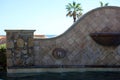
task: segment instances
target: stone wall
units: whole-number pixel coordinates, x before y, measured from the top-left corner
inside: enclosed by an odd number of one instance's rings
[[[7,48],[7,54],[6,52],[7,58],[7,64],[8,68],[10,66],[32,66],[34,63],[34,58],[33,54],[34,56],[33,47],[34,47],[33,40],[33,34],[34,30],[5,30],[7,34],[7,46],[6,44]]]
[[[91,11],[84,15],[75,23],[69,28],[66,32],[59,36],[51,39],[35,39],[34,42],[35,65],[39,66],[44,65],[65,65],[68,67],[77,65],[75,66],[84,66],[86,65],[91,66],[97,65],[95,66],[119,66],[120,64],[120,46],[103,46],[96,43],[90,36],[91,33],[98,32],[120,32],[120,7],[101,7],[103,8],[98,8]]]
[[[6,31],[7,33],[7,65],[10,66],[15,66],[13,65],[20,66],[29,66],[50,67],[73,67],[92,66],[120,66],[120,46],[105,46],[98,44],[92,39],[90,35],[91,33],[100,32],[120,32],[120,7],[112,7],[108,6],[110,7],[103,7],[95,9],[82,16],[79,20],[72,25],[66,32],[59,36],[54,38],[48,39],[34,39],[33,41],[33,32],[35,31],[29,31],[26,32],[22,31]],[[19,43],[19,41],[21,42],[23,43]],[[27,56],[27,58],[24,57]],[[24,42],[24,46],[23,44]],[[34,47],[33,45],[34,43]]]

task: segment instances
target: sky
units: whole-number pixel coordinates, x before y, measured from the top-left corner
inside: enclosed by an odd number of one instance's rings
[[[109,6],[119,6],[120,8],[120,0],[4,0],[0,0],[0,35],[4,35],[7,33],[3,30],[19,29],[37,30],[33,33],[36,34],[53,35],[59,35],[65,32],[73,23],[73,19],[69,17],[66,17],[66,13],[67,13],[66,9],[66,5],[69,3],[72,3],[74,1],[77,3],[80,3],[83,10],[83,12],[82,10],[83,15],[89,11],[96,8],[100,7],[100,3],[98,2],[102,1],[104,3],[109,3]]]

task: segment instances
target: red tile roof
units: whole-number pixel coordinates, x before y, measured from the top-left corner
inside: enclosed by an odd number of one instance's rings
[[[6,43],[6,36],[0,36],[0,44],[2,44]]]

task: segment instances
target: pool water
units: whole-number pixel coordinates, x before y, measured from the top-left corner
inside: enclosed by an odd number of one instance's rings
[[[0,80],[120,80],[120,72],[70,72],[56,73],[47,72],[45,73],[32,73],[31,74],[32,75],[28,75],[29,73],[27,74],[28,73],[24,74],[10,74],[12,75],[14,76],[9,76],[9,77],[5,74],[7,73],[1,73],[0,76]]]

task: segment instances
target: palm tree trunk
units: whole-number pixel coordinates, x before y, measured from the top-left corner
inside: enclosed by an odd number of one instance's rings
[[[75,23],[76,21],[76,11],[74,11],[72,15],[73,15],[73,19]]]
[[[76,22],[76,18],[73,18],[74,22]]]

